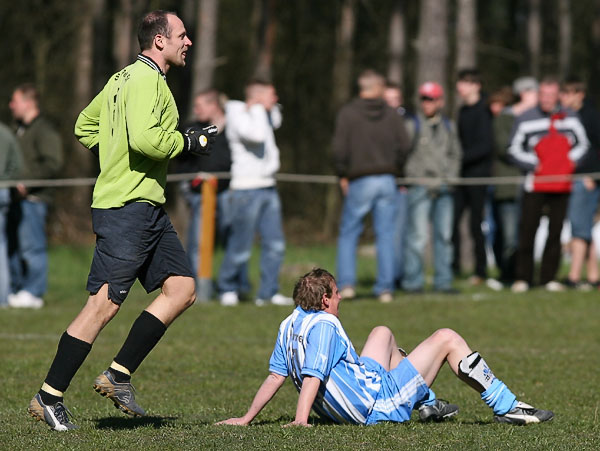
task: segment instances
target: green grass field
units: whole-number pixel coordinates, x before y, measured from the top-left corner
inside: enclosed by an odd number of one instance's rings
[[[522,295],[466,287],[466,282],[457,282],[464,294],[453,296],[428,294],[417,296],[397,295],[393,304],[381,305],[369,296],[374,273],[374,261],[363,257],[359,267],[361,299],[341,303],[341,320],[359,351],[372,327],[382,324],[392,328],[401,346],[410,349],[438,327],[450,327],[460,332],[522,400],[555,412],[555,419],[547,424],[519,427],[494,424],[491,413],[476,393],[458,381],[447,367],[443,369],[434,386],[438,396],[458,404],[461,410],[456,418],[443,424],[422,424],[415,419],[407,424],[383,424],[369,427],[326,425],[313,416],[314,428],[281,428],[294,417],[297,394],[289,381],[249,428],[214,426],[215,421],[243,414],[267,372],[269,359],[279,323],[292,309],[270,306],[260,308],[250,304],[225,309],[214,303],[195,305],[176,321],[134,376],[139,402],[149,413],[148,418],[128,419],[92,390],[93,378],[108,366],[124,339],[131,324],[150,299],[137,284],[117,317],[104,329],[67,393],[66,402],[81,429],[67,433],[56,433],[26,415],[27,404],[42,382],[56,350],[58,338],[86,300],[85,283],[91,257],[90,248],[54,247],[50,256],[50,283],[46,307],[38,311],[0,310],[0,360],[2,371],[0,394],[0,448],[9,450],[50,449],[386,449],[600,449],[600,292],[550,294],[538,289]],[[282,291],[289,294],[297,276],[317,265],[334,270],[334,248],[316,246],[288,249],[282,275]],[[256,282],[258,270],[254,259],[250,276]]]

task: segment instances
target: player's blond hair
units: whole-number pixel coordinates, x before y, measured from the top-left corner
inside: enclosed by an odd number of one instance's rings
[[[334,276],[326,270],[321,268],[315,268],[298,279],[293,291],[293,298],[296,306],[299,306],[305,310],[310,311],[316,311],[323,310],[322,301],[323,295],[331,297],[335,280]]]

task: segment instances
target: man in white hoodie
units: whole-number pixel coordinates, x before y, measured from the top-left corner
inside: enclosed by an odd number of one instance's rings
[[[232,163],[230,188],[232,192],[232,228],[225,255],[219,272],[218,283],[221,304],[229,306],[237,305],[242,269],[249,260],[255,234],[259,235],[261,242],[261,278],[256,300],[258,306],[269,302],[278,305],[293,305],[293,300],[278,293],[278,280],[280,267],[283,260],[285,245],[282,226],[281,205],[274,177],[280,166],[279,151],[275,141],[274,130],[280,127],[282,118],[277,102],[278,98],[274,86],[266,82],[255,80],[248,83],[246,87],[246,102],[231,101],[226,104],[227,137],[231,150]]]

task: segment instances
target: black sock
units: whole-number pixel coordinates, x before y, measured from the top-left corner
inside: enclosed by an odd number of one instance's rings
[[[56,354],[45,380],[46,384],[61,392],[66,391],[72,379],[91,350],[92,345],[86,342],[71,336],[65,331],[59,341]],[[59,398],[41,390],[40,394],[45,404],[47,399],[50,400]]]
[[[115,369],[109,366],[108,370],[112,375],[117,383],[125,383],[130,381],[131,379],[131,375],[122,372]]]
[[[56,396],[44,391],[43,389],[40,389],[38,393],[39,393],[43,403],[47,405],[51,405],[56,403],[59,402],[63,402],[63,397],[59,396]]]
[[[144,310],[135,321],[123,346],[113,361],[126,368],[133,374],[147,355],[148,355],[164,334],[167,328],[158,318]]]

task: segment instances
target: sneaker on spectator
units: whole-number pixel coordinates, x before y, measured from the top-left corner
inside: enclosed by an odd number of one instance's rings
[[[378,297],[379,302],[384,303],[391,303],[393,300],[393,296],[391,292],[389,292],[385,291],[387,292],[382,292]]]
[[[504,287],[504,286],[501,282],[496,279],[492,278],[487,278],[486,283],[487,287],[495,291],[501,291]]]
[[[529,289],[529,285],[526,281],[520,280],[518,280],[513,283],[511,287],[511,291],[514,293],[523,293],[528,291]]]
[[[220,304],[223,306],[234,306],[238,305],[239,301],[239,299],[237,293],[233,291],[229,292],[225,292],[220,295]]]
[[[473,275],[469,277],[468,281],[469,285],[474,286],[478,286],[482,284],[483,284],[484,280],[482,277],[475,275]]]
[[[342,289],[339,293],[342,299],[353,299],[357,296],[356,295],[355,289],[351,286],[347,286]]]
[[[565,286],[559,282],[557,281],[551,281],[547,283],[544,286],[547,291],[552,292],[562,292],[566,290]]]
[[[282,306],[289,306],[294,305],[293,299],[285,296],[281,294],[277,293],[269,300],[265,300],[258,297],[255,301],[256,306],[263,306],[267,304]]]
[[[29,292],[21,289],[18,293],[9,295],[8,299],[8,303],[10,307],[17,308],[29,308],[38,309],[43,307],[44,303],[43,299],[34,295]]]

